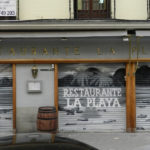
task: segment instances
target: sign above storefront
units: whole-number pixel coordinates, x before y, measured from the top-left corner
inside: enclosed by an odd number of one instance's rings
[[[0,16],[16,16],[17,3],[16,0],[1,0],[0,3]]]
[[[149,49],[149,45],[146,41],[142,41],[142,43],[138,48],[135,42],[132,43],[131,47],[129,47],[129,42],[125,42],[120,38],[87,38],[82,38],[80,39],[70,39],[66,41],[62,41],[58,39],[48,39],[20,40],[10,40],[1,42],[0,49],[0,59],[56,59],[54,60],[61,59],[93,59],[127,59],[131,58],[136,59],[137,57],[137,51],[138,53],[138,58],[148,58],[150,54]]]

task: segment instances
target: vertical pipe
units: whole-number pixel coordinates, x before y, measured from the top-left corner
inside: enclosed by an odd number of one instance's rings
[[[71,0],[69,0],[69,19],[71,19]]]
[[[19,20],[19,0],[17,0],[17,15],[16,19]]]
[[[149,19],[150,15],[150,7],[149,9],[150,5],[150,0],[147,0],[147,19]]]
[[[116,0],[114,0],[114,19],[116,19]]]
[[[16,64],[13,64],[12,67],[12,72],[13,76],[12,74],[13,78],[13,86],[12,84],[13,88],[12,86],[13,92],[13,129],[15,133],[16,131]]]

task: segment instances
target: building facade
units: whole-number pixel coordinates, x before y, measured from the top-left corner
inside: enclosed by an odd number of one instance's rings
[[[1,95],[0,102],[0,121],[2,124],[1,131],[10,132],[33,132],[37,131],[38,109],[44,106],[55,106],[58,117],[58,132],[127,132],[150,131],[150,125],[149,97],[150,87],[150,64],[149,39],[150,35],[149,8],[150,4],[149,0],[86,0],[18,0],[9,0],[9,2],[1,1],[0,20],[0,78],[0,91]]]

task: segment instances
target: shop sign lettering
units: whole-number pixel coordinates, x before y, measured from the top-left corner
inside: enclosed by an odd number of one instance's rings
[[[86,107],[96,107],[94,108],[102,107],[106,108],[107,107],[121,107],[119,100],[119,96],[120,97],[122,96],[121,92],[121,88],[64,88],[63,91],[63,96],[66,100],[67,102],[67,106],[65,107],[69,108],[82,107],[83,101],[84,98],[84,105],[86,105]]]
[[[16,16],[16,8],[17,4],[16,6],[17,2],[16,0],[1,0],[0,3],[0,16]]]

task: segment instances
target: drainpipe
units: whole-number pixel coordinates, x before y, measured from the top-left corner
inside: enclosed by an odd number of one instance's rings
[[[150,15],[150,9],[149,8],[150,4],[150,0],[147,0],[147,19],[149,19]]]
[[[116,0],[114,0],[114,19],[116,19]]]
[[[69,12],[70,18],[68,19],[71,19],[71,0],[69,0]]]

